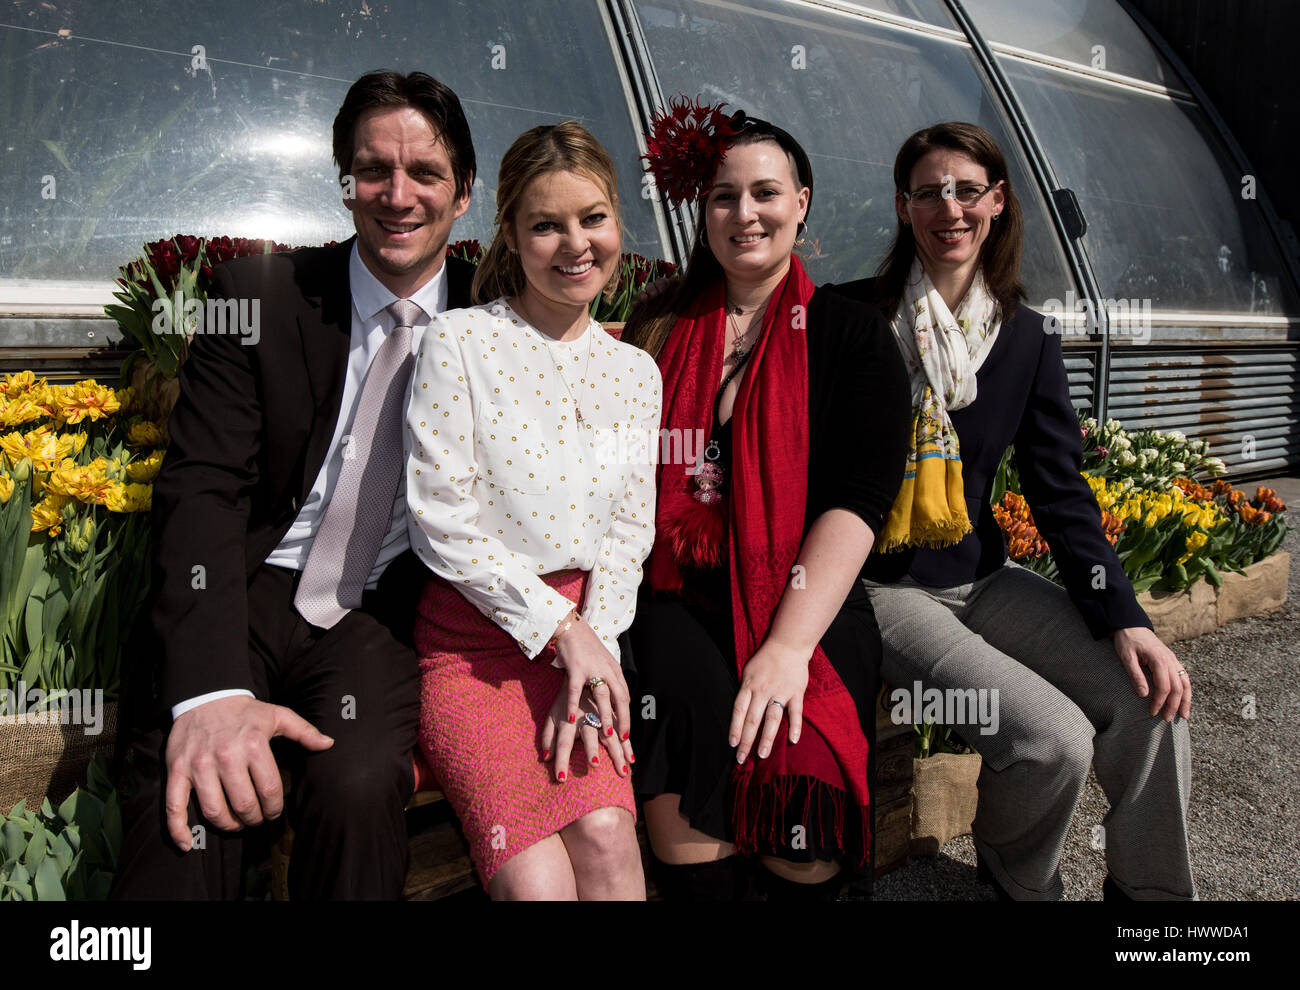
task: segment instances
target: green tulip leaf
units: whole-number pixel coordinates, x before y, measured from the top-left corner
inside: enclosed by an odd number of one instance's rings
[[[66,901],[67,898],[63,886],[62,877],[55,860],[47,858],[40,865],[35,873],[34,884],[37,900],[44,901]]]

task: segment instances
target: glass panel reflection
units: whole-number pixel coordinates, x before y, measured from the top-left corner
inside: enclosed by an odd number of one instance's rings
[[[1075,190],[1088,223],[1085,243],[1103,292],[1110,298],[1149,299],[1154,310],[1264,314],[1296,313],[1296,302],[1289,278],[1256,202],[1242,198],[1243,180],[1202,112],[1191,104],[1105,85],[1064,73],[1003,59],[1003,64],[1061,183]]]
[[[350,82],[375,66],[428,71],[458,91],[473,131],[480,170],[469,213],[456,226],[452,237],[486,237],[491,229],[495,177],[502,153],[520,132],[537,124],[577,118],[605,143],[620,166],[628,251],[663,254],[652,206],[640,197],[638,147],[609,42],[594,0],[443,0],[435,4],[406,0],[359,4],[350,0],[232,0],[221,5],[145,0],[126,18],[118,5],[78,0],[57,4],[20,0],[10,3],[0,37],[0,277],[108,281],[143,242],[179,233],[266,237],[300,245],[350,237],[352,226],[341,201],[329,143],[333,117]]]
[[[1055,57],[1082,66],[1106,70],[1177,89],[1182,89],[1182,83],[1172,68],[1149,41],[1144,33],[1114,0],[963,0],[963,6],[973,20],[979,33],[990,42],[999,42]]]
[[[968,47],[850,16],[767,0],[741,6],[722,0],[641,0],[635,5],[666,97],[680,93],[728,103],[786,128],[807,148],[817,178],[808,245],[802,253],[815,282],[842,281],[874,274],[895,231],[892,161],[904,138],[923,126],[946,120],[968,120],[993,132],[1008,158],[1011,180],[1025,206],[1027,235],[1023,274],[1032,304],[1058,297],[1074,285],[1044,206],[1029,180],[1028,170],[996,107],[986,94]]]
[[[956,30],[956,24],[942,0],[855,0],[858,6],[870,8],[947,28]]]

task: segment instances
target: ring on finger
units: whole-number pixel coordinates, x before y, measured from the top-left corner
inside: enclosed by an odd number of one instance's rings
[[[603,723],[600,717],[594,713],[584,711],[581,723],[596,729],[600,729]]]
[[[588,688],[594,691],[597,687],[605,685],[606,681],[602,677],[595,675],[588,679],[587,684]]]
[[[784,703],[774,699],[769,700],[769,705],[774,705],[784,710],[785,706]]]
[[[1180,668],[1177,672],[1177,676],[1188,677],[1189,675],[1185,669]]]

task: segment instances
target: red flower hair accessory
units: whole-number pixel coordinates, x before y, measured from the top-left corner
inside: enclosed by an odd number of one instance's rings
[[[667,108],[658,112],[652,119],[650,133],[646,135],[648,153],[643,156],[661,194],[674,206],[696,200],[707,192],[731,144],[742,128],[743,112],[728,114],[723,111],[724,103],[709,106],[699,96],[694,102],[682,94],[670,100]]]

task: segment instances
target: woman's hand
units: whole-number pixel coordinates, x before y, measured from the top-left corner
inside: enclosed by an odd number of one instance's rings
[[[783,713],[789,720],[789,741],[797,744],[801,730],[803,697],[807,686],[812,651],[788,647],[769,638],[745,665],[739,691],[735,701],[729,732],[729,745],[737,747],[736,760],[742,764],[749,754],[761,724],[762,732],[758,739],[757,754],[761,759],[769,756]]]
[[[577,735],[581,733],[589,762],[598,765],[599,744],[603,743],[616,772],[625,777],[634,761],[630,735],[630,695],[621,668],[590,626],[578,618],[557,639],[555,649],[568,677],[567,686],[560,691],[542,726],[541,739],[544,760],[554,757],[556,780],[567,779],[569,757]],[[588,711],[594,713],[600,720],[599,730],[580,722]],[[598,683],[593,688],[591,678],[598,678]]]
[[[1154,689],[1151,700],[1150,713],[1153,717],[1162,712],[1165,721],[1171,722],[1177,713],[1185,719],[1189,718],[1192,694],[1190,678],[1177,656],[1150,630],[1144,627],[1131,627],[1116,630],[1113,637],[1114,648],[1139,697],[1147,697],[1148,686],[1141,667],[1148,667]]]

